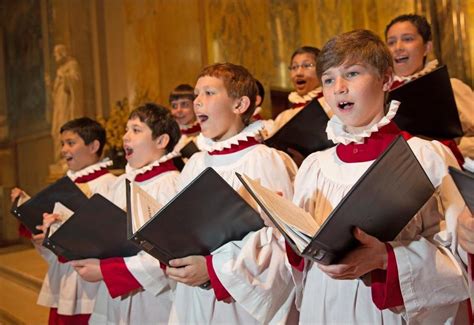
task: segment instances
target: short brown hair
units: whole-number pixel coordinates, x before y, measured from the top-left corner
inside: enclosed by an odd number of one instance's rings
[[[406,14],[395,17],[386,27],[385,30],[385,39],[387,39],[387,35],[390,28],[395,24],[401,22],[409,22],[413,24],[416,28],[418,32],[422,37],[424,44],[432,40],[431,26],[427,20],[426,17],[415,14]]]
[[[170,104],[174,101],[181,99],[188,99],[192,101],[194,101],[195,96],[194,93],[194,88],[191,86],[187,84],[180,84],[170,93],[169,98],[169,102]]]
[[[168,134],[170,139],[166,149],[167,152],[171,152],[174,148],[181,136],[180,130],[178,125],[174,118],[171,115],[170,111],[163,106],[153,103],[146,103],[132,110],[129,116],[129,120],[137,118],[151,129],[152,133],[152,139],[154,140],[161,135]]]
[[[376,69],[380,77],[383,76],[387,70],[393,68],[393,63],[391,53],[383,41],[375,34],[368,30],[358,29],[338,35],[330,39],[323,47],[317,59],[317,63],[316,68],[318,77],[320,80],[324,72],[333,67],[339,66],[342,64],[366,64]]]
[[[246,96],[250,99],[250,105],[246,112],[242,113],[242,120],[246,126],[248,125],[255,110],[255,102],[258,89],[255,80],[248,70],[242,66],[229,63],[215,63],[217,64],[210,65],[204,68],[200,73],[197,78],[198,79],[205,76],[211,76],[222,80],[225,88],[230,98],[237,99]]]

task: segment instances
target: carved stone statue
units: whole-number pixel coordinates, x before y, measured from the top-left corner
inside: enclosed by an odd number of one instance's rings
[[[57,64],[57,69],[52,92],[52,101],[53,105],[51,127],[54,149],[54,155],[56,163],[60,158],[60,134],[59,136],[60,127],[69,120],[79,117],[84,116],[83,82],[81,76],[79,64],[76,59],[68,55],[67,49],[63,44],[59,44],[54,47],[54,57]]]

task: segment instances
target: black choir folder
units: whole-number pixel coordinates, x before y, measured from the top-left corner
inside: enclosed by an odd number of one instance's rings
[[[463,132],[447,68],[444,64],[431,72],[390,91],[389,96],[390,100],[397,100],[401,102],[398,110],[393,120],[399,127],[399,128],[412,134],[437,139],[450,139],[462,136]]]
[[[87,202],[74,211],[64,211],[64,208],[54,212],[63,216],[65,220],[61,223],[51,225],[46,234],[43,245],[52,251],[58,256],[62,256],[69,260],[74,260],[88,258],[98,258],[102,259],[112,257],[122,257],[131,256],[136,254],[140,251],[136,246],[129,242],[126,235],[127,227],[127,223],[126,212],[99,194],[94,194]]]
[[[169,266],[169,260],[194,255],[207,255],[227,242],[241,239],[251,231],[255,231],[263,227],[263,222],[259,214],[223,179],[211,168],[207,168],[169,202],[165,206],[161,207],[136,184],[127,182],[128,235],[131,240],[148,253]]]
[[[264,141],[265,144],[276,149],[288,152],[288,148],[294,149],[301,153],[305,157],[314,152],[322,150],[334,146],[333,142],[327,138],[326,127],[329,119],[323,108],[317,99],[314,99],[301,110],[291,119],[285,124],[274,134],[269,138]]]
[[[449,171],[454,181],[471,213],[474,213],[474,173],[467,171],[462,171],[453,167],[449,167]]]
[[[73,183],[69,177],[65,176],[47,187],[25,202],[21,203],[19,197],[14,201],[10,212],[21,221],[29,231],[35,234],[42,233],[35,226],[43,224],[43,213],[52,213],[56,201],[60,201],[67,207],[73,210],[77,208],[87,201],[87,197],[75,183]]]
[[[244,175],[237,175],[246,188],[284,236],[286,240],[295,252],[316,262],[323,264],[331,264],[335,263],[358,244],[352,233],[355,226],[382,241],[392,241],[416,213],[434,193],[434,187],[406,142],[402,137],[398,137],[361,177],[323,223],[320,227],[310,214],[292,203],[260,185],[257,181],[251,179]]]

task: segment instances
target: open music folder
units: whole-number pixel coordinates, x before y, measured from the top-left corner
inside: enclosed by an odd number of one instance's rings
[[[302,109],[291,119],[285,124],[274,134],[269,138],[264,141],[265,144],[276,149],[288,152],[288,148],[294,149],[301,153],[305,157],[314,152],[326,149],[335,145],[333,142],[327,138],[326,127],[329,119],[323,108],[317,99],[314,99]]]
[[[51,225],[46,234],[43,245],[58,255],[70,260],[89,258],[98,258],[102,259],[112,257],[123,257],[135,255],[141,250],[127,240],[127,223],[126,212],[121,209],[100,194],[94,194],[87,202],[73,211],[67,211],[60,205],[56,207],[56,211],[61,217],[61,222]]]
[[[384,242],[393,240],[405,226],[427,201],[434,192],[434,187],[413,153],[406,142],[402,137],[398,137],[361,177],[326,219],[322,225],[317,224],[309,213],[248,177],[244,175],[236,175],[262,209],[284,236],[286,240],[295,252],[316,262],[323,264],[333,264],[358,245],[357,241],[353,236],[353,231],[355,226]]]
[[[444,64],[431,72],[390,91],[389,94],[389,100],[393,99],[401,102],[396,115],[393,120],[400,129],[408,132],[414,135],[437,139],[450,139],[462,136],[463,132],[447,68]]]
[[[211,168],[207,168],[162,208],[159,204],[136,184],[127,181],[127,197],[128,235],[130,240],[163,263],[169,265],[169,260],[192,255],[207,255],[228,242],[241,239],[251,231],[255,231],[263,227],[263,222],[258,212],[251,207],[234,189]]]
[[[452,177],[464,200],[471,213],[474,213],[474,173],[467,171],[462,171],[456,168],[449,166],[449,172]]]
[[[27,200],[23,202],[19,196],[12,204],[11,212],[15,217],[19,219],[28,230],[34,234],[42,233],[35,226],[43,224],[43,213],[51,213],[56,202],[60,202],[68,208],[72,210],[76,209],[88,200],[86,195],[69,177],[65,176],[58,180]]]

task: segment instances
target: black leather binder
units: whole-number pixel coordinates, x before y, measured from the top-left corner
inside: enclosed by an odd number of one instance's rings
[[[127,240],[127,223],[126,212],[99,194],[94,194],[86,203],[74,211],[74,214],[66,221],[50,237],[48,232],[45,237],[43,244],[57,255],[62,256],[69,260],[73,260],[87,258],[96,258],[123,257],[135,255],[141,250]]]
[[[316,262],[323,264],[333,264],[358,245],[357,241],[353,236],[353,231],[356,226],[382,241],[388,241],[393,240],[431,196],[434,192],[434,187],[405,140],[400,135],[369,168],[361,177],[323,223],[306,248],[301,253],[294,242],[279,225],[275,218],[248,186],[246,188],[284,236],[294,251]],[[245,185],[245,181],[240,177],[239,178]]]
[[[193,154],[200,151],[194,141],[189,141],[180,151],[182,157],[186,158],[190,158]]]
[[[462,171],[450,166],[449,171],[454,181],[471,213],[474,213],[474,173],[467,171]]]
[[[11,213],[21,221],[29,231],[35,234],[42,233],[35,226],[43,224],[43,213],[52,213],[55,202],[60,202],[73,211],[76,209],[88,200],[85,194],[72,182],[70,178],[66,176],[53,183],[19,206],[18,205],[18,197],[14,202],[11,209]]]
[[[301,153],[305,157],[314,152],[326,149],[335,145],[333,142],[327,138],[326,127],[329,119],[323,108],[317,99],[314,99],[308,104],[274,134],[263,142],[267,145],[283,151],[288,152],[288,148],[294,149]]]
[[[263,227],[263,222],[260,216],[234,189],[211,168],[207,168],[179,193],[135,233],[131,233],[131,216],[128,210],[129,239],[151,255],[169,266],[169,260],[194,255],[207,255],[227,242],[241,239],[251,231],[255,231]],[[130,188],[126,197],[130,197]]]
[[[463,132],[447,68],[444,64],[431,72],[390,91],[388,98],[400,101],[401,103],[396,115],[393,120],[399,127],[399,128],[412,134],[437,139],[450,139],[462,136]]]

